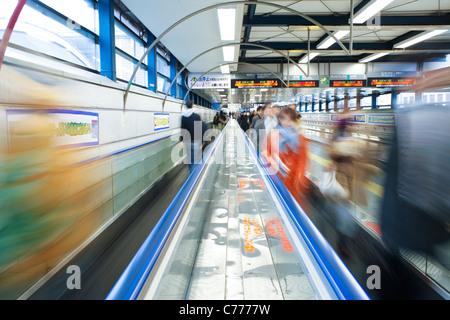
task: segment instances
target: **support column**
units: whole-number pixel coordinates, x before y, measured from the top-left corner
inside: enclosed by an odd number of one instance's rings
[[[177,61],[175,57],[171,54],[170,63],[170,82],[171,82],[176,78],[177,72]],[[174,98],[176,98],[177,84],[175,83],[172,87],[171,89],[170,96]]]
[[[100,69],[101,75],[105,76],[114,81],[117,79],[116,72],[115,45],[115,33],[114,26],[115,28],[114,7],[114,0],[98,0],[99,24],[99,36],[100,58]]]
[[[376,110],[377,108],[377,97],[379,96],[379,92],[377,91],[372,91],[372,110]]]
[[[391,108],[393,109],[397,109],[398,92],[397,89],[393,88],[391,94]]]
[[[154,92],[158,91],[157,90],[157,60],[156,45],[149,53],[147,57],[147,61],[148,69],[147,73],[148,77],[148,89]],[[147,44],[147,48],[155,41],[156,37],[147,30],[148,37]]]

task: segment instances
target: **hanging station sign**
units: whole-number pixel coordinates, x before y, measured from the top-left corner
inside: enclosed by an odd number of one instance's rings
[[[367,83],[366,80],[331,80],[330,83],[330,87],[357,87],[361,88],[362,87],[366,87]]]
[[[281,80],[277,79],[232,79],[231,82],[231,88],[277,88],[282,87],[282,83]]]
[[[189,74],[188,79],[189,88],[192,89],[229,89],[231,85],[231,79],[230,75],[219,73],[209,74],[205,76],[201,74],[191,73],[193,74]]]
[[[318,80],[296,80],[292,81],[288,81],[290,82],[285,82],[288,83],[289,87],[296,88],[318,88],[320,84],[320,81]]]
[[[368,86],[371,87],[408,87],[413,86],[417,84],[417,78],[410,78],[407,77],[403,78],[369,78],[368,81]]]

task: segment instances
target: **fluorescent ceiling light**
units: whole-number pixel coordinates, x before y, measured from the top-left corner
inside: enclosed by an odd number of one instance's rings
[[[326,49],[328,48],[336,42],[331,36],[329,36],[317,46],[317,49]],[[334,36],[339,40],[341,39],[349,33],[349,31],[343,30],[342,30],[334,33]]]
[[[309,54],[308,56],[308,54],[303,57],[299,62],[301,64],[307,63],[309,61],[313,59],[320,54],[318,53],[313,53]]]
[[[235,39],[235,35],[236,13],[236,9],[234,8],[220,8],[222,9],[218,9],[218,14],[220,30],[221,37],[222,41],[234,41]]]
[[[221,68],[221,72],[224,74],[229,74],[230,72],[230,70],[229,65],[225,65],[220,67]]]
[[[417,35],[405,40],[394,45],[394,48],[405,48],[413,45],[426,40],[435,36],[439,35],[448,31],[448,29],[439,29],[435,30],[421,33]]]
[[[370,55],[360,60],[359,59],[359,63],[366,63],[377,59],[383,56],[390,54],[389,52],[385,52],[383,53],[378,53]]]
[[[356,24],[361,24],[365,22],[374,16],[382,10],[394,0],[373,0],[356,13],[354,14],[353,23]]]
[[[224,61],[229,62],[230,62],[234,61],[235,53],[235,48],[230,46],[226,46],[228,47],[223,47],[223,51]]]

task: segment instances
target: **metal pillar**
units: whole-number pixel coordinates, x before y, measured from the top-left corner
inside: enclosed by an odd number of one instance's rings
[[[99,24],[99,36],[100,58],[101,75],[105,76],[114,81],[117,79],[116,74],[115,44],[115,33],[114,26],[115,28],[114,7],[114,0],[98,0]]]
[[[147,57],[147,63],[148,69],[147,73],[148,77],[148,89],[154,92],[157,92],[157,57],[156,48],[151,49]],[[148,48],[149,47],[151,43],[155,41],[156,37],[148,31],[147,34],[148,34],[147,47]]]
[[[177,72],[177,62],[176,58],[172,55],[171,54],[170,65],[170,80],[172,81],[175,79],[176,82]],[[175,98],[176,98],[177,85],[175,85],[171,87],[170,91],[170,95]]]
[[[397,109],[398,92],[395,88],[393,90],[392,88],[391,97],[391,108],[393,109]]]
[[[377,97],[379,96],[379,92],[377,91],[373,91],[372,94],[372,110],[376,110],[377,108]]]

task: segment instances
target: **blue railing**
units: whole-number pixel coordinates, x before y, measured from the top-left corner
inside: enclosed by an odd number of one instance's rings
[[[189,200],[214,152],[225,131],[225,128],[217,137],[204,156],[201,162],[191,174],[161,218],[155,226],[127,267],[106,298],[106,300],[133,300],[137,299],[155,264],[159,257],[168,238]]]
[[[315,226],[301,207],[284,185],[280,179],[273,171],[265,160],[247,136],[242,132],[245,137],[246,144],[256,160],[262,173],[266,176],[271,188],[275,191],[284,208],[291,218],[316,260],[339,300],[370,300],[370,298],[339,257],[331,246]]]

